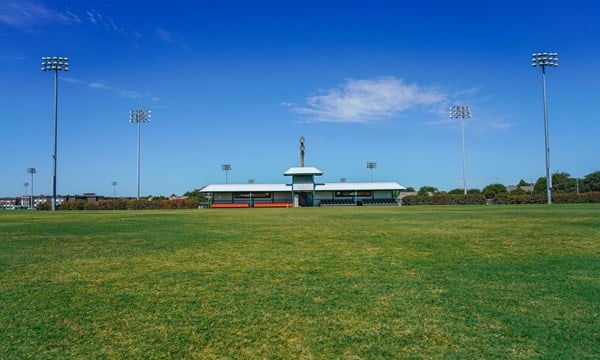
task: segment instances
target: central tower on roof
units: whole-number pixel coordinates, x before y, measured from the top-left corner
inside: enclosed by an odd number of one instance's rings
[[[305,148],[304,144],[305,140],[303,136],[301,136],[300,139],[300,167],[304,167],[304,162]]]
[[[286,176],[291,176],[292,178],[291,190],[293,194],[294,202],[294,207],[301,206],[314,206],[315,188],[316,185],[314,177],[322,175],[322,172],[318,169],[314,167],[291,167],[283,174]]]

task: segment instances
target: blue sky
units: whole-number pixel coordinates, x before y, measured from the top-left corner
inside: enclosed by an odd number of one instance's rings
[[[51,193],[53,75],[39,71],[41,56],[69,56],[71,69],[59,77],[58,194],[93,193],[112,195],[111,181],[117,181],[116,195],[133,196],[136,191],[136,127],[128,122],[128,110],[142,108],[152,109],[152,122],[142,127],[142,195],[175,195],[208,184],[226,181],[219,165],[230,162],[229,183],[282,183],[285,169],[298,165],[298,138],[306,138],[306,164],[323,170],[323,182],[336,182],[344,176],[350,182],[370,181],[366,162],[375,161],[374,181],[395,181],[406,186],[432,185],[444,190],[462,187],[460,122],[448,118],[448,107],[453,104],[471,105],[473,117],[464,123],[468,188],[480,188],[494,182],[511,184],[544,176],[545,168],[541,70],[530,66],[531,52],[559,52],[560,67],[548,69],[547,83],[552,172],[565,171],[578,178],[600,169],[600,124],[598,117],[600,39],[600,3],[593,1],[307,1],[173,1],[165,2],[0,0],[0,130],[4,150],[0,154],[0,196],[22,195],[28,167],[36,167],[35,194]]]

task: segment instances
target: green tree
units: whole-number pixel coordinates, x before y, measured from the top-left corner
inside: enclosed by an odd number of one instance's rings
[[[544,177],[539,177],[534,186],[533,193],[536,194],[545,194],[546,192],[546,178]]]
[[[524,190],[519,186],[518,185],[515,189],[510,192],[511,195],[527,195],[528,193],[528,192]]]
[[[598,171],[585,175],[584,179],[580,182],[580,188],[582,192],[600,192],[600,171]]]
[[[468,189],[467,192],[467,194],[480,194],[481,192],[481,190],[479,189]]]
[[[558,172],[553,174],[552,175],[552,193],[576,193],[576,179],[571,178],[570,174],[565,172]],[[534,194],[546,194],[546,177],[540,177],[536,182],[534,186]]]
[[[525,186],[529,186],[532,184],[527,182],[523,179],[521,179],[517,185],[518,187]]]
[[[576,193],[576,179],[572,178],[570,174],[566,172],[558,172],[552,175],[552,187],[553,193]]]
[[[206,202],[208,200],[205,195],[201,193],[199,189],[194,189],[194,190],[186,192],[183,195],[196,200],[200,203]]]
[[[455,195],[462,195],[464,194],[464,190],[460,188],[455,188],[457,189],[453,189],[449,191],[448,190],[448,194]]]
[[[508,193],[507,189],[506,188],[503,184],[495,183],[494,184],[486,185],[488,186],[484,187],[482,191],[484,195],[488,198],[492,198],[497,195],[500,194],[504,194]]]
[[[434,195],[439,193],[439,191],[437,188],[430,186],[422,186],[419,190],[417,195],[420,196],[425,196]]]

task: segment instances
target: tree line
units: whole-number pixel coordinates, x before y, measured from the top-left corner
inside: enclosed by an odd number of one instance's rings
[[[600,170],[589,174],[585,175],[583,179],[573,178],[568,172],[559,172],[552,174],[552,194],[559,194],[585,193],[596,192],[600,192]],[[535,195],[540,196],[546,194],[546,177],[540,177],[534,184],[528,183],[522,179],[519,182],[510,192],[505,185],[498,183],[489,184],[482,189],[468,189],[466,194],[473,195],[481,194],[490,200],[499,195]],[[417,196],[427,196],[448,194],[449,195],[464,195],[464,189],[453,189],[447,192],[441,191],[432,186],[422,186],[417,192]],[[410,187],[405,191],[415,192],[414,188]]]

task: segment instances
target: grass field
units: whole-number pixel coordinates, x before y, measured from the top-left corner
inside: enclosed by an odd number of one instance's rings
[[[600,354],[600,205],[418,207],[357,207],[343,208],[162,211],[64,212],[0,211],[0,359],[47,358],[263,358],[268,359],[327,358],[597,358]]]

